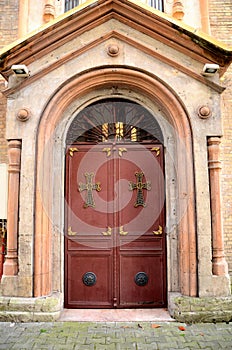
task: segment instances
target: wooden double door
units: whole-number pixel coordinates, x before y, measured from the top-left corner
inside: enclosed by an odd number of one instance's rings
[[[142,144],[129,142],[127,143],[103,143],[98,145],[78,144],[71,145],[67,148],[66,159],[66,181],[65,200],[66,204],[65,265],[65,308],[119,308],[164,307],[166,303],[166,254],[165,231],[164,192],[163,149],[162,144]]]

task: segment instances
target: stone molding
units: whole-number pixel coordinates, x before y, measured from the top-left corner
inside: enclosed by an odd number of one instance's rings
[[[210,79],[205,79],[201,74],[201,72],[197,72],[182,64],[158,52],[154,49],[145,45],[144,43],[142,44],[130,37],[123,34],[115,29],[114,30],[87,44],[80,48],[75,49],[75,51],[68,53],[61,58],[55,62],[44,68],[36,72],[30,72],[30,76],[25,79],[18,81],[13,82],[13,79],[10,79],[9,87],[3,91],[4,95],[8,96],[16,92],[46,75],[50,73],[51,71],[56,70],[64,64],[70,61],[104,42],[112,41],[118,40],[130,45],[158,60],[176,69],[190,77],[211,88],[217,92],[222,93],[225,89],[222,85]],[[47,54],[47,50],[50,46],[44,52],[44,54]],[[39,59],[39,56],[36,58]]]

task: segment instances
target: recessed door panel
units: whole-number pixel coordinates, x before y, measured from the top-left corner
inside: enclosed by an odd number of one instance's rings
[[[144,254],[142,250],[129,254],[121,253],[120,258],[120,307],[159,307],[164,305],[165,301],[163,291],[163,270],[162,255],[156,255],[152,252]]]
[[[112,271],[110,267],[112,266],[112,255],[104,253],[100,254],[82,253],[77,254],[69,253],[68,262],[69,269],[68,272],[68,285],[69,283],[68,294],[69,306],[74,307],[77,305],[85,307],[87,304],[89,307],[106,306],[112,306],[112,301],[111,297],[112,293]]]

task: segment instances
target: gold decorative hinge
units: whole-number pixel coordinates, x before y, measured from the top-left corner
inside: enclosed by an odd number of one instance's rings
[[[69,148],[69,154],[72,158],[74,153],[74,152],[78,152],[78,149],[76,148]]]
[[[102,152],[106,152],[107,157],[109,157],[111,154],[111,148],[109,147],[105,147],[107,148],[103,148]]]
[[[153,234],[156,235],[162,235],[163,231],[163,230],[162,226],[159,225],[158,231],[153,231]]]
[[[154,147],[150,150],[153,151],[157,152],[156,153],[157,158],[158,157],[160,153],[160,148],[158,147]]]
[[[112,228],[109,226],[108,225],[107,231],[103,232],[102,233],[103,236],[111,236],[112,232]]]
[[[69,236],[73,236],[77,234],[77,232],[72,231],[72,229],[70,225],[68,228],[68,234]]]
[[[127,235],[128,233],[128,232],[123,230],[123,226],[120,226],[119,230],[119,234],[123,236]]]
[[[123,153],[123,152],[127,152],[127,149],[125,148],[118,148],[118,152],[120,157],[122,157]]]

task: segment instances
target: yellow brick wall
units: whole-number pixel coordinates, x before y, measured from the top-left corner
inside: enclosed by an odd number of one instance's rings
[[[223,83],[227,88],[222,97],[223,132],[222,148],[221,152],[222,164],[222,183],[223,205],[224,232],[225,236],[225,248],[226,256],[229,267],[230,274],[232,274],[232,65],[223,78]],[[212,35],[223,42],[232,47],[232,0],[209,0],[210,20]]]

